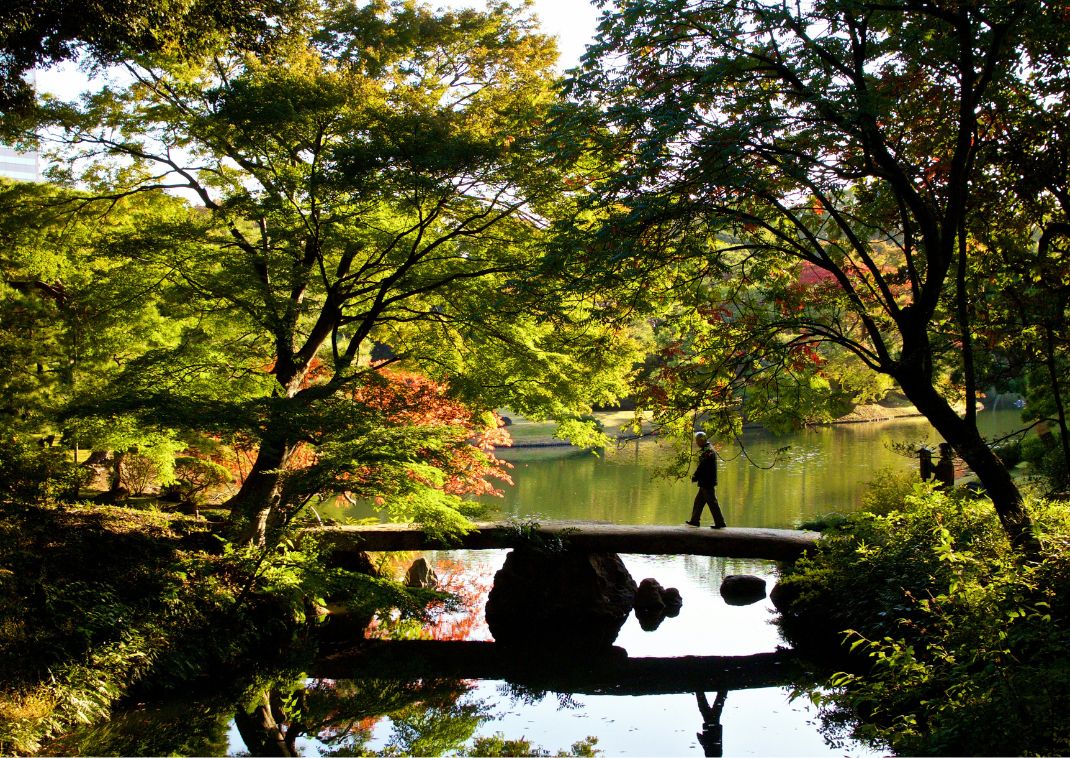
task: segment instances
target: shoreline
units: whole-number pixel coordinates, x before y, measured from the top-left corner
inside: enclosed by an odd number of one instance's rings
[[[859,406],[847,414],[824,424],[816,424],[812,426],[831,426],[845,424],[857,424],[881,422],[924,417],[914,406],[887,407],[874,404]],[[532,449],[573,447],[577,450],[585,450],[566,441],[554,438],[548,434],[544,436],[536,434],[526,439],[514,440],[513,444],[505,449]],[[617,443],[634,442],[649,438],[654,439],[653,435],[643,435],[623,437],[618,435],[616,439]],[[621,411],[607,414],[594,414],[603,417],[607,420],[620,415]],[[512,423],[507,430],[517,426],[522,427],[533,422],[522,421]],[[759,424],[744,425],[744,429],[762,429]]]

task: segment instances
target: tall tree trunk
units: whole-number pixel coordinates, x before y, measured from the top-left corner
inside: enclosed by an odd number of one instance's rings
[[[226,504],[231,509],[230,520],[231,528],[237,540],[243,543],[261,545],[266,544],[273,513],[277,510],[282,496],[283,472],[294,447],[285,440],[266,435],[262,439],[255,463],[239,490]]]
[[[276,403],[265,422],[265,431],[261,433],[257,458],[249,474],[239,490],[227,503],[231,510],[231,528],[237,540],[248,544],[265,545],[272,525],[279,516],[279,508],[283,495],[284,472],[290,457],[297,446],[289,432],[293,412],[299,401],[295,399],[308,369],[308,360],[296,362],[290,357],[284,361],[277,358],[275,378],[286,394],[273,398]],[[280,348],[279,355],[290,355]],[[288,344],[288,340],[279,340],[280,344]]]
[[[984,487],[1013,546],[1029,556],[1035,556],[1041,546],[1033,533],[1031,520],[1026,510],[1021,493],[1007,468],[982,437],[975,424],[960,417],[931,384],[919,376],[898,379],[906,396],[971,468]]]
[[[1045,326],[1045,364],[1048,370],[1049,383],[1056,409],[1065,470],[1070,472],[1070,432],[1067,428],[1066,412],[1061,390],[1061,386],[1056,361],[1056,350],[1054,330],[1050,324]],[[1061,485],[1065,486],[1065,481]]]

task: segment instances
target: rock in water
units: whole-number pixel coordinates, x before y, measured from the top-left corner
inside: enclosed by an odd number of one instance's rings
[[[433,588],[437,586],[438,578],[435,572],[428,564],[424,557],[420,557],[413,562],[407,571],[406,576],[406,586],[416,588]]]
[[[650,612],[660,612],[664,611],[665,605],[663,598],[664,589],[657,580],[650,578],[646,578],[641,581],[638,587],[635,599],[634,606],[637,611]]]
[[[486,606],[486,621],[496,642],[547,649],[590,649],[610,646],[630,613],[635,599],[637,585],[616,553],[553,552],[519,548],[507,554],[504,566],[497,573]]]
[[[720,589],[720,593],[727,603],[731,605],[747,605],[758,601],[766,597],[766,581],[760,577],[749,575],[729,575],[723,579]]]

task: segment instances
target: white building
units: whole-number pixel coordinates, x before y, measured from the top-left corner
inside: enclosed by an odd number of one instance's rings
[[[40,165],[40,159],[37,152],[24,153],[0,143],[0,176],[8,177],[21,181],[37,181],[41,180]],[[31,86],[36,85],[36,73],[32,72],[26,77]]]
[[[40,181],[40,158],[36,152],[24,153],[0,144],[0,175],[22,181]]]

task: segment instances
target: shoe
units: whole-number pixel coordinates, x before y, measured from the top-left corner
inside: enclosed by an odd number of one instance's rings
[[[712,529],[721,529],[726,528],[726,524],[722,524],[718,525],[715,524],[710,527]]]
[[[695,527],[699,527],[700,525],[701,524],[689,521],[685,521],[684,524],[690,526]]]

